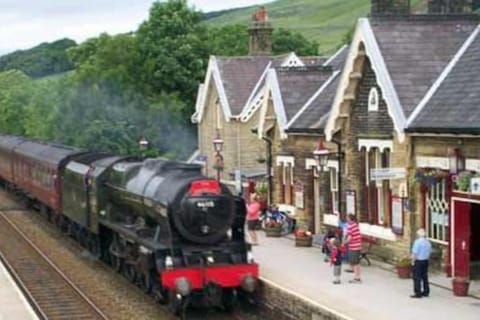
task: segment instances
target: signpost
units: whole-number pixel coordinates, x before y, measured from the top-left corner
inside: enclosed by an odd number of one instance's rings
[[[397,179],[401,179],[405,178],[407,173],[406,168],[378,168],[376,169],[371,169],[370,174],[370,180],[374,181],[385,180]]]

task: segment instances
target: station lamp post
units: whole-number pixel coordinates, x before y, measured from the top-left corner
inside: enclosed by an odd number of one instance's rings
[[[317,170],[318,174],[320,175],[324,168],[328,166],[328,161],[330,157],[336,157],[338,161],[338,205],[337,207],[339,212],[341,212],[341,199],[342,195],[341,178],[342,173],[341,168],[341,162],[345,154],[341,150],[341,144],[335,141],[331,141],[336,144],[338,148],[338,152],[332,152],[327,148],[325,147],[323,138],[321,137],[318,144],[317,148],[313,151],[313,155],[316,162]]]
[[[217,131],[217,135],[213,140],[213,146],[215,153],[215,157],[214,168],[217,172],[217,180],[220,181],[221,173],[224,167],[223,158],[222,154],[221,153],[223,149],[223,146],[224,142],[219,133]]]
[[[148,148],[149,142],[143,135],[139,141],[138,140],[139,147],[141,154],[142,158],[145,158],[145,153]]]

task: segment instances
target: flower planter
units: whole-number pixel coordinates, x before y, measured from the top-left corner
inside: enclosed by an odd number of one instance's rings
[[[463,297],[468,295],[469,285],[470,282],[468,280],[460,279],[462,280],[454,278],[452,281],[453,290],[453,294],[456,296],[461,296]]]
[[[279,227],[266,227],[265,229],[265,233],[267,237],[279,237],[281,236],[281,232],[282,230],[281,226],[277,226]]]
[[[396,266],[397,274],[399,278],[404,279],[408,279],[411,277],[411,273],[412,269],[411,266]]]
[[[295,246],[298,247],[311,247],[312,245],[312,237],[310,236],[296,236],[295,239]]]

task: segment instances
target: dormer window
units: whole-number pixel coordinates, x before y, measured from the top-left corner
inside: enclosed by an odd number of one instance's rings
[[[368,99],[368,110],[369,112],[374,111],[378,111],[379,99],[378,95],[378,91],[376,87],[372,87],[374,88],[371,88]]]

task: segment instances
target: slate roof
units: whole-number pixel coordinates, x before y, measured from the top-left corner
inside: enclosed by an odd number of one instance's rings
[[[420,132],[475,133],[480,135],[480,33],[478,33],[469,46],[442,82],[436,91],[421,110],[409,126],[407,131]]]
[[[241,113],[267,66],[271,61],[274,67],[280,68],[282,63],[289,58],[290,54],[285,54],[276,56],[253,56],[231,57],[216,57],[217,63],[230,107],[232,115],[237,115]],[[297,57],[307,66],[320,66],[327,60],[323,57],[317,56],[306,56],[304,57]],[[259,87],[254,93],[258,93],[262,86]]]
[[[405,117],[409,116],[444,69],[474,29],[478,23],[473,19],[467,19],[463,17],[443,19],[432,17],[412,16],[412,18],[392,19],[371,19],[370,23],[380,50],[404,111]]]
[[[286,122],[290,121],[294,116],[305,104],[328,78],[332,75],[332,70],[323,68],[304,68],[295,68],[281,69],[277,70],[277,76],[286,116]]]
[[[217,57],[217,62],[231,111],[232,115],[240,114],[256,85],[260,79],[267,66],[271,60],[271,58],[267,56],[248,56],[244,57]]]
[[[350,48],[344,47],[328,63],[326,66],[330,66],[332,70],[329,77],[322,82],[317,84],[317,92],[325,83],[326,85],[320,93],[302,112],[294,122],[289,127],[286,131],[293,132],[322,132],[327,122],[329,113],[332,105],[341,76],[340,72],[343,68],[345,62]]]
[[[307,131],[322,132],[327,122],[329,113],[333,102],[340,79],[340,74],[334,75],[332,74],[333,79],[302,113],[295,122],[294,121],[287,131],[293,132],[298,131],[305,132]]]

